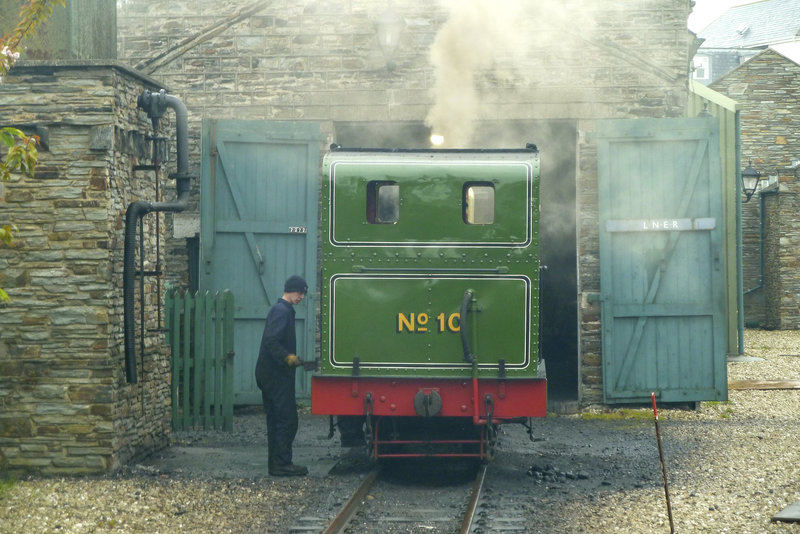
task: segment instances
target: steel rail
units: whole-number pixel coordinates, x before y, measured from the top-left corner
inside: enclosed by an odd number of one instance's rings
[[[469,534],[472,528],[483,487],[485,481],[488,464],[483,464],[480,468],[473,486],[472,494],[460,529],[460,534]]]
[[[322,533],[327,534],[343,534],[356,511],[361,507],[367,495],[377,478],[380,471],[377,467],[368,473],[348,500]],[[479,469],[472,487],[471,496],[460,527],[460,534],[469,534],[473,528],[473,524],[476,519],[478,506],[484,486],[488,464],[483,464]]]
[[[355,512],[359,507],[379,474],[379,468],[376,467],[367,475],[347,502],[323,532],[326,534],[339,534],[343,532],[346,526]]]

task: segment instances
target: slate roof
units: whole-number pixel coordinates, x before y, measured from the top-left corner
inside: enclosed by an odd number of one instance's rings
[[[734,7],[728,10],[698,34],[699,38],[704,39],[700,49],[741,49],[760,48],[775,44],[788,42],[800,39],[800,0],[762,0],[748,4]]]

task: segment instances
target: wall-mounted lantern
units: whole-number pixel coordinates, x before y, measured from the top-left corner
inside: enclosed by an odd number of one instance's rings
[[[742,184],[743,191],[746,197],[745,202],[749,201],[757,189],[761,175],[762,174],[752,167],[752,161],[749,161],[748,167],[743,170],[741,174]]]
[[[376,22],[376,35],[386,61],[387,70],[392,71],[397,67],[393,60],[394,54],[398,46],[401,33],[405,27],[405,23],[404,19],[392,10],[391,0],[386,11],[379,16]]]

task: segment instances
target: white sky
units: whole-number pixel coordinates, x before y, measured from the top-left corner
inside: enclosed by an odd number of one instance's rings
[[[694,32],[697,33],[703,29],[714,20],[732,6],[752,3],[759,0],[695,0],[695,6],[688,20],[688,28]]]

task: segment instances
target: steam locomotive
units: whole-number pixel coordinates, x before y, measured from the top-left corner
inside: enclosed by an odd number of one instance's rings
[[[370,453],[375,459],[425,456],[491,459],[496,448],[498,424],[524,423],[530,432],[531,418],[546,416],[546,381],[539,355],[539,153],[533,144],[523,149],[483,150],[404,150],[346,149],[333,145],[323,160],[322,214],[321,358],[319,370],[312,378],[312,413],[337,416],[343,431],[346,422],[357,424]]]

